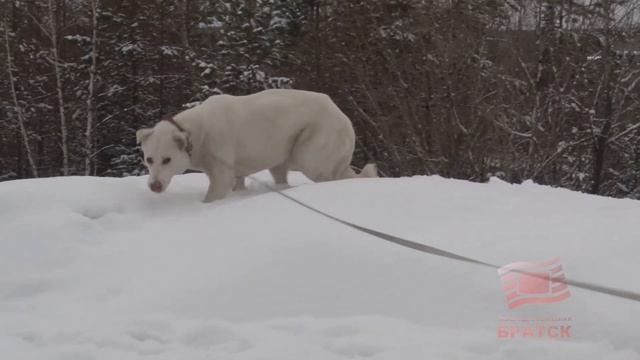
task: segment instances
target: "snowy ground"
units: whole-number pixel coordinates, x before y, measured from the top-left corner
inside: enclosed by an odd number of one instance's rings
[[[3,359],[279,359],[392,359],[640,359],[640,304],[573,288],[571,298],[556,304],[530,304],[508,311],[496,271],[416,252],[361,233],[321,217],[252,182],[249,190],[212,204],[201,204],[207,182],[202,174],[176,176],[167,194],[155,195],[145,188],[145,177],[120,179],[76,177],[0,182],[0,353]],[[640,202],[602,198],[529,184],[509,185],[496,180],[484,185],[432,177],[353,180],[312,185],[298,175],[287,193],[330,213],[356,223],[497,264],[561,257],[567,277],[640,292]],[[571,339],[498,339],[496,333],[499,317],[571,317]]]

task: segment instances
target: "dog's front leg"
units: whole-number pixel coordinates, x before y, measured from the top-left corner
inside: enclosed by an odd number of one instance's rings
[[[245,177],[241,176],[236,176],[235,180],[235,184],[233,187],[233,191],[239,191],[246,190],[247,188],[245,182]]]
[[[206,195],[203,201],[206,203],[225,198],[230,192],[234,183],[235,178],[233,169],[230,169],[222,164],[213,164],[210,170],[206,171],[210,181],[209,187]]]

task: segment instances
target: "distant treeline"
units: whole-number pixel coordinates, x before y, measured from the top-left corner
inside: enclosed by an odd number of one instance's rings
[[[218,93],[247,94],[275,86],[327,92],[353,121],[358,136],[355,163],[359,166],[372,159],[386,176],[433,174],[482,182],[495,175],[509,182],[528,180],[608,196],[640,198],[640,34],[638,1],[605,0],[584,2],[569,0],[210,0],[149,1],[133,0],[9,0],[0,2],[0,180],[61,175],[125,176],[143,172],[134,134],[137,128],[154,124],[164,114],[177,112]]]

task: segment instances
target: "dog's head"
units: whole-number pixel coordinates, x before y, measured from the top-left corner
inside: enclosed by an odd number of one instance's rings
[[[189,151],[190,141],[187,133],[178,129],[172,124],[166,121],[162,121],[153,128],[147,128],[138,130],[136,134],[137,143],[140,144],[144,155],[144,161],[149,171],[149,179],[148,183],[149,187],[153,192],[160,193],[164,191],[168,186],[173,176],[184,172],[190,167],[191,163]]]

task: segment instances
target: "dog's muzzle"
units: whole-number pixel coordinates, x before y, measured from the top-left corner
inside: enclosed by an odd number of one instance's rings
[[[149,187],[153,192],[158,193],[162,192],[163,188],[163,187],[162,183],[158,181],[155,181],[151,183],[150,182]]]

